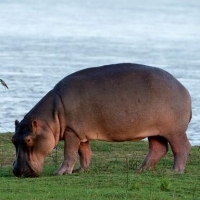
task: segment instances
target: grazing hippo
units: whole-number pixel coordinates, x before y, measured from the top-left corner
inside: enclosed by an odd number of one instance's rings
[[[186,135],[186,130],[191,118],[191,99],[189,93],[181,83],[166,71],[158,68],[136,64],[130,64],[116,64],[85,69],[72,74],[64,78],[35,105],[28,113],[21,122],[15,121],[15,133],[11,140],[16,148],[16,158],[14,165],[13,173],[19,177],[34,177],[39,176],[43,168],[44,159],[56,146],[60,140],[64,140],[64,159],[61,166],[55,173],[55,175],[64,174],[71,174],[72,172],[87,169],[89,166],[92,154],[89,143],[90,140],[97,140],[118,142],[129,141],[136,141],[141,140],[147,137],[149,144],[149,151],[139,169],[149,169],[153,168],[168,150],[168,143],[170,144],[174,157],[174,162],[173,169],[178,172],[183,172],[185,167],[188,156],[191,146]],[[78,155],[79,153],[80,161],[80,168],[73,171],[74,164]]]

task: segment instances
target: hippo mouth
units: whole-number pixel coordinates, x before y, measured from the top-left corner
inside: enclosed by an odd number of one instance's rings
[[[13,172],[13,173],[16,177],[20,177],[24,178],[27,177],[25,178],[32,177],[37,177],[39,176],[39,172],[36,171],[38,170],[34,170],[27,161],[26,164],[26,166],[22,168],[16,167],[14,167]],[[15,165],[15,162],[12,164]]]

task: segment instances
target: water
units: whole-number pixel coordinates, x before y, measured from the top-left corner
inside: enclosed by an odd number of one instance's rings
[[[144,0],[139,1],[135,0],[87,0],[83,1],[79,0],[72,1],[66,0],[59,0],[55,1],[51,0],[19,0],[15,2],[10,0],[1,0],[0,5],[0,78],[4,80],[9,87],[9,91],[0,85],[0,132],[14,131],[14,120],[17,119],[21,120],[26,113],[63,77],[73,72],[84,68],[106,64],[124,62],[129,62],[145,64],[160,67],[170,72],[187,87],[191,94],[193,102],[193,118],[190,124],[187,132],[190,140],[193,145],[200,145],[200,96],[199,92],[200,76],[200,11],[200,0],[162,0],[164,1],[154,0],[150,1]]]

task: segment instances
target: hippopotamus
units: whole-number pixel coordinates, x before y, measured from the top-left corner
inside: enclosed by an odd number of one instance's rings
[[[62,163],[58,170],[53,173],[56,175],[69,174],[80,171],[86,170],[90,164],[92,153],[89,142],[95,140],[114,142],[138,141],[148,137],[149,150],[139,168],[140,170],[147,169],[153,169],[160,159],[165,155],[168,150],[168,143],[172,150],[174,158],[173,169],[177,172],[183,172],[185,168],[187,160],[191,147],[186,134],[187,127],[191,119],[191,98],[187,89],[174,77],[171,74],[160,68],[137,64],[125,63],[89,68],[78,71],[67,76],[55,85],[24,117],[21,122],[15,120],[15,132],[12,138],[12,141],[16,148],[16,159],[13,164],[13,173],[18,177],[36,177],[40,175],[43,169],[44,161],[45,157],[56,147],[60,140],[64,140],[64,158]],[[74,170],[74,165],[77,159],[79,154],[80,167]]]

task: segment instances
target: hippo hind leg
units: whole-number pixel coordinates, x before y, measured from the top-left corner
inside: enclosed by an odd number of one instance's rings
[[[149,145],[149,151],[147,155],[139,168],[139,170],[148,169],[152,170],[155,166],[163,156],[167,153],[168,149],[168,142],[164,137],[160,136],[150,136],[152,137],[148,137]]]
[[[90,165],[91,157],[92,154],[91,149],[89,143],[90,142],[84,142],[80,143],[80,144],[78,152],[80,161],[80,167],[77,169],[73,170],[73,174],[75,172],[80,172],[85,170],[88,169],[89,165]]]
[[[191,147],[191,146],[188,140],[186,133],[182,134],[183,133],[179,134],[173,134],[173,138],[172,136],[169,140],[169,143],[171,147],[174,157],[174,163],[173,167],[174,171],[178,172],[182,172],[184,171],[187,160]]]

